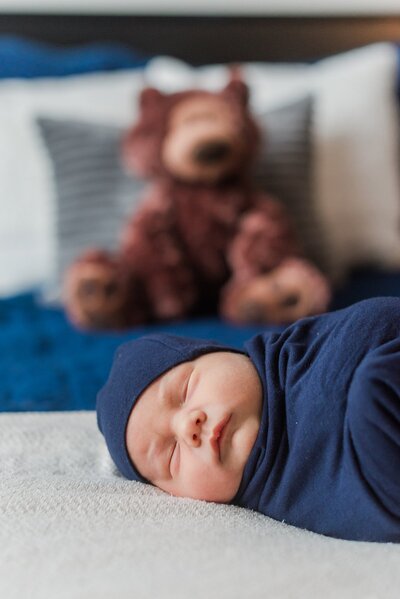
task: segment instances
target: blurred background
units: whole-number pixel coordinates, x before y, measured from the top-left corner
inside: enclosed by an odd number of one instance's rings
[[[400,173],[399,76],[400,6],[398,0],[341,0],[329,4],[321,0],[222,1],[108,0],[0,0],[0,369],[0,411],[93,409],[97,390],[106,377],[114,349],[122,341],[155,329],[219,339],[239,347],[259,326],[236,326],[221,319],[217,313],[173,322],[156,322],[124,331],[82,331],[70,324],[62,305],[62,287],[66,269],[88,246],[116,251],[123,224],[136,211],[146,182],[123,170],[120,145],[123,134],[136,119],[138,97],[144,86],[151,85],[167,92],[195,87],[216,90],[226,83],[229,63],[241,63],[244,80],[249,85],[251,109],[262,127],[265,142],[255,172],[255,184],[280,198],[292,215],[307,255],[330,277],[334,291],[330,310],[376,295],[400,295]]]

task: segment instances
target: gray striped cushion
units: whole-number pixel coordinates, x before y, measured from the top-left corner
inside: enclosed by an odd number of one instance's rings
[[[141,180],[130,177],[123,171],[120,159],[120,145],[122,130],[115,126],[104,125],[46,118],[39,118],[38,123],[52,162],[56,194],[56,201],[54,214],[56,234],[56,274],[55,279],[46,291],[49,297],[57,297],[63,274],[68,265],[87,248],[96,247],[112,250],[116,249],[123,221],[134,211],[140,199],[145,183]]]
[[[134,212],[145,184],[143,181],[128,176],[123,172],[120,161],[120,142],[122,130],[116,126],[104,125],[49,118],[38,118],[38,124],[53,165],[56,194],[55,215],[57,276],[50,295],[56,295],[65,268],[88,247],[99,247],[112,250],[116,248],[124,219]],[[257,119],[267,138],[255,170],[256,185],[272,193],[285,203],[292,215],[309,257],[319,261],[321,256],[320,237],[313,209],[311,186],[311,166],[312,162],[311,133],[312,98],[305,98],[289,105],[268,111]]]
[[[256,185],[262,189],[267,190],[285,204],[293,220],[307,256],[323,269],[325,262],[322,231],[315,212],[313,192],[312,173],[313,164],[312,131],[313,102],[310,96],[295,102],[267,112],[258,119],[264,138],[259,158],[254,172]]]

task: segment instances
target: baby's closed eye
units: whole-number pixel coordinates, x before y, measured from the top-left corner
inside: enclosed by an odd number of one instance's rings
[[[185,403],[188,396],[188,393],[191,376],[191,372],[189,375],[189,372],[185,378],[185,379],[182,391],[180,394],[180,403],[183,404]]]
[[[172,477],[176,474],[178,463],[179,465],[180,450],[179,445],[177,441],[175,441],[172,447],[172,450],[170,455],[169,464],[169,470]]]

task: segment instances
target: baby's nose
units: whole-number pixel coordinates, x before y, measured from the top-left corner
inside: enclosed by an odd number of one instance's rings
[[[189,445],[196,447],[201,444],[201,436],[202,428],[203,424],[207,418],[205,412],[201,410],[194,410],[182,416],[181,427],[181,433],[184,438],[185,442]]]

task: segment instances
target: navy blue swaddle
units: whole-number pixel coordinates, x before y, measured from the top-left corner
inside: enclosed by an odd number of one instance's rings
[[[274,518],[316,532],[345,539],[372,541],[400,541],[400,298],[378,298],[361,302],[343,310],[301,320],[278,334],[255,335],[245,346],[258,371],[264,387],[264,399],[261,426],[244,471],[244,475],[234,503],[254,509]]]
[[[244,345],[257,370],[263,386],[263,402],[260,429],[245,467],[240,487],[232,503],[256,510],[275,519],[322,534],[345,539],[400,542],[400,298],[377,298],[364,301],[339,311],[300,320],[283,331],[256,335]],[[125,444],[125,426],[131,410],[142,389],[167,369],[203,353],[227,348],[211,342],[178,338],[166,335],[155,335],[148,341],[144,338],[125,345],[115,360],[108,382],[99,394],[97,405],[98,421],[116,465],[129,478],[143,481],[130,461]],[[139,366],[143,376],[134,376]]]

